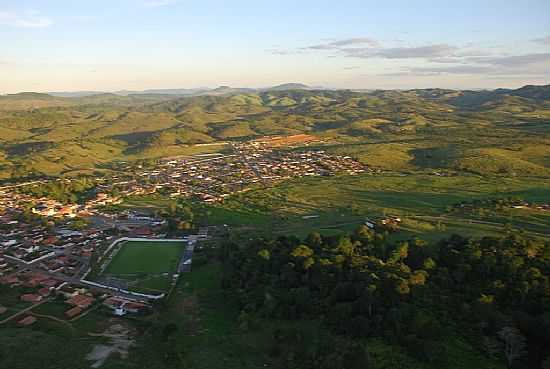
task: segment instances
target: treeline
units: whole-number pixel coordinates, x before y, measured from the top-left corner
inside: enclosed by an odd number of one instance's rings
[[[457,203],[452,206],[447,207],[447,211],[461,211],[465,212],[484,211],[501,211],[508,210],[516,206],[526,206],[530,204],[525,201],[519,197],[506,197],[504,198],[499,198],[477,199],[470,201],[465,201]]]
[[[181,236],[193,228],[195,215],[191,206],[184,200],[180,199],[179,201],[173,200],[168,205],[163,211],[157,213],[156,215],[163,217],[167,221],[166,230],[171,237],[176,237]]]
[[[86,177],[84,177],[77,179],[73,179],[69,181],[53,181],[27,186],[17,188],[18,192],[33,196],[37,198],[45,197],[56,200],[65,204],[72,204],[81,203],[93,197],[96,184],[94,180]]]
[[[314,232],[302,241],[294,237],[282,237],[276,240],[255,240],[245,245],[228,242],[223,248],[223,287],[238,299],[245,321],[247,316],[256,315],[268,318],[298,320],[317,319],[336,337],[348,338],[349,353],[337,344],[346,361],[353,357],[353,366],[369,367],[368,349],[359,347],[370,338],[378,337],[400,346],[417,359],[439,367],[447,367],[453,343],[463,339],[488,359],[500,360],[509,367],[526,368],[550,368],[550,243],[531,239],[521,234],[511,233],[498,237],[486,237],[475,240],[456,235],[432,245],[418,239],[391,244],[383,237],[364,226],[345,237],[324,237]],[[291,365],[297,368],[322,368],[315,350],[305,350],[301,356],[291,350]],[[325,356],[332,351],[321,350]]]

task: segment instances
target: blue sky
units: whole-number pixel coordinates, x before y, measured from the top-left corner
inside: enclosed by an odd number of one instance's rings
[[[173,88],[226,85],[258,87],[290,82],[337,88],[415,88],[428,87],[473,88],[513,87],[527,84],[550,84],[550,0],[407,1],[303,0],[298,1],[142,0],[13,0],[0,0],[0,93],[24,91],[99,90]]]

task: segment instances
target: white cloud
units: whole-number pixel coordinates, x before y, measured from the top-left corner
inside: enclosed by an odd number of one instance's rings
[[[343,47],[355,45],[365,45],[371,47],[378,47],[378,42],[370,38],[362,37],[357,38],[352,38],[339,40],[310,46],[304,48],[304,49],[319,50],[330,50],[339,49]]]
[[[457,49],[456,47],[445,44],[436,44],[430,45],[415,47],[378,48],[374,49],[366,48],[347,48],[341,49],[345,55],[351,57],[364,58],[379,57],[379,58],[394,59],[429,58],[444,57],[452,56]]]
[[[478,75],[486,77],[493,76],[499,76],[503,77],[510,76],[529,76],[548,77],[550,74],[550,53],[545,54],[530,54],[510,56],[486,57],[457,59],[460,63],[456,65],[451,65],[442,67],[441,64],[430,65],[419,67],[402,67],[400,72],[395,73],[391,73],[387,75],[404,75],[423,76],[448,75]]]
[[[530,54],[510,56],[490,57],[468,58],[467,60],[474,63],[483,64],[487,64],[505,67],[523,67],[538,64],[544,64],[550,62],[550,53],[540,53],[538,54]]]
[[[273,49],[267,49],[266,51],[274,55],[291,55],[300,54],[304,51],[300,50],[286,49],[275,48],[271,48]]]
[[[305,51],[330,52],[329,57],[343,56],[347,58],[368,59],[386,59],[402,65],[399,71],[381,74],[387,76],[425,76],[458,75],[480,76],[501,75],[548,76],[550,72],[550,53],[538,53],[514,55],[504,54],[497,54],[494,50],[476,49],[471,45],[460,47],[443,43],[436,43],[417,46],[390,46],[382,45],[376,41],[368,38],[353,38],[323,43],[299,49]],[[550,44],[550,37],[538,39],[532,41],[545,44]]]
[[[410,68],[409,71],[410,73],[415,74],[437,75],[444,74],[464,74],[468,75],[475,74],[487,74],[491,73],[495,70],[490,67],[485,66],[457,65],[459,66],[441,67],[434,68],[428,67],[422,67]]]
[[[337,51],[346,57],[361,58],[409,59],[414,58],[430,58],[449,57],[454,55],[458,48],[454,46],[446,44],[432,44],[415,47],[386,47],[382,45],[377,41],[373,39],[365,37],[358,37],[338,40],[309,46],[303,48],[300,50],[327,51]]]
[[[17,14],[12,12],[0,11],[0,25],[13,27],[24,28],[42,28],[51,26],[53,22],[50,18],[38,15],[34,13]]]

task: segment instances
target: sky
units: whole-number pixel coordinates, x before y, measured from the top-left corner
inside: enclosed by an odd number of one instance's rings
[[[139,90],[154,88],[190,88],[229,85],[235,87],[262,87],[292,82],[331,88],[375,89],[440,88],[513,88],[528,84],[550,84],[550,0],[464,0],[460,1],[394,0],[373,1],[365,0],[253,0],[0,0],[0,93],[92,90],[96,91]]]

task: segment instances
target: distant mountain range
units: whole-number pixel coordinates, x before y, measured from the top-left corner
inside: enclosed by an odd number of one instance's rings
[[[232,94],[251,93],[263,91],[305,90],[318,89],[323,89],[320,87],[315,88],[299,83],[287,83],[265,88],[235,88],[228,86],[222,86],[215,88],[210,88],[204,87],[187,89],[183,88],[175,89],[158,89],[136,90],[121,90],[112,92],[98,91],[75,91],[49,92],[46,94],[57,97],[84,97],[103,94],[110,93],[122,96],[137,95],[173,95],[177,97],[189,96],[212,95],[221,95]]]
[[[300,83],[287,83],[264,88],[254,88],[221,86],[214,88],[201,87],[196,88],[130,90],[120,90],[112,92],[98,91],[74,91],[50,92],[42,94],[31,92],[25,92],[7,95],[11,97],[19,96],[23,99],[42,96],[43,99],[47,95],[51,97],[74,98],[78,98],[96,96],[123,96],[158,97],[162,96],[167,97],[214,96],[218,96],[276,91],[305,90],[335,90],[317,86],[313,87]],[[479,103],[484,100],[491,100],[498,96],[512,96],[540,100],[545,100],[550,99],[550,85],[542,86],[527,85],[518,89],[493,89],[457,90],[436,88],[430,89],[392,90],[401,92],[412,91],[418,91],[420,95],[425,98],[440,98],[444,95],[460,94],[467,104],[472,99]],[[371,93],[377,91],[389,91],[387,90],[365,89],[351,89],[351,91],[363,93]]]

